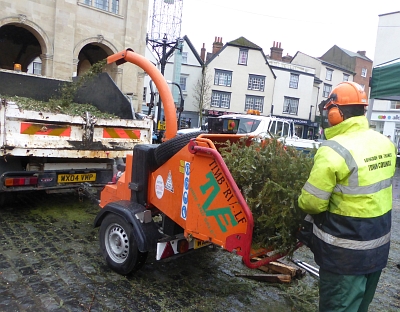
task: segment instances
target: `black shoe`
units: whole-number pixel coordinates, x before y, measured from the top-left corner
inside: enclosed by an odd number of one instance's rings
[[[400,268],[400,264],[398,264],[396,265],[399,270]]]

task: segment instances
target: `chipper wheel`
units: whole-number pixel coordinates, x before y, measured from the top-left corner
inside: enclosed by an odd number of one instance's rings
[[[124,219],[117,215],[113,214],[109,214],[103,220],[100,227],[100,246],[103,255],[109,267],[116,272],[123,275],[126,275],[137,270],[143,266],[147,257],[148,252],[141,252],[138,250],[136,241],[133,234],[132,225],[128,224]]]

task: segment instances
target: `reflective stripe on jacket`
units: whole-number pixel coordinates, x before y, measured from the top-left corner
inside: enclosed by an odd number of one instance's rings
[[[318,265],[325,270],[340,274],[368,274],[384,268],[387,262],[390,240],[392,197],[392,181],[395,170],[397,152],[395,146],[389,139],[375,131],[369,129],[368,120],[363,116],[350,118],[335,126],[325,130],[325,134],[328,140],[321,145],[314,158],[314,165],[309,177],[302,190],[299,200],[299,207],[313,216],[313,234],[311,247]]]

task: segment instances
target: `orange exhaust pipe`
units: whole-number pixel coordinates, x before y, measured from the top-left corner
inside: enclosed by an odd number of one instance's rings
[[[166,126],[165,139],[167,140],[172,138],[176,136],[177,130],[177,125],[176,110],[172,95],[168,85],[164,77],[158,69],[148,60],[144,57],[136,53],[130,49],[126,49],[126,50],[116,53],[107,57],[107,64],[110,64],[116,62],[117,65],[123,64],[127,61],[136,65],[142,68],[151,78],[155,84],[158,90],[164,107],[164,111]]]

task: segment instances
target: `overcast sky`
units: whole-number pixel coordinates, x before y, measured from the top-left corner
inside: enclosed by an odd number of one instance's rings
[[[278,1],[256,0],[183,0],[183,8],[181,30],[181,36],[187,35],[199,53],[204,42],[207,52],[211,52],[212,47],[215,37],[222,37],[223,43],[234,40],[242,36],[261,47],[266,55],[270,54],[270,49],[274,42],[280,42],[283,49],[283,55],[288,54],[294,56],[297,50],[315,57],[321,56],[335,45],[353,52],[366,51],[366,56],[373,60],[378,22],[378,15],[393,12],[400,11],[400,2],[396,0],[378,0],[374,1],[356,0],[338,0],[334,1],[312,0],[286,0]]]

